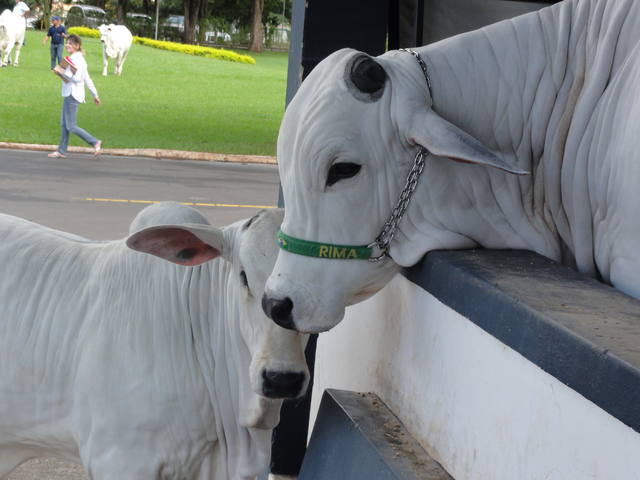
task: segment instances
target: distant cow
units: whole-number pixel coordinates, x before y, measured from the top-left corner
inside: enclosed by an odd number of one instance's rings
[[[101,41],[103,45],[103,70],[102,75],[107,77],[108,63],[109,58],[115,59],[115,69],[114,73],[117,75],[122,75],[122,69],[127,56],[133,41],[132,34],[126,26],[109,24],[110,25],[101,25],[98,27],[101,37]]]
[[[0,15],[0,66],[5,66],[9,64],[11,51],[15,48],[13,63],[14,66],[18,66],[20,52],[25,35],[25,23],[24,18],[13,14],[10,10],[6,9]]]
[[[197,211],[171,202],[148,207],[133,221],[129,238],[101,243],[47,228],[15,217],[0,214],[0,346],[0,479],[29,458],[53,455],[82,462],[92,479],[252,479],[269,466],[271,429],[278,423],[282,397],[296,397],[306,390],[308,374],[303,354],[305,336],[278,327],[261,312],[260,299],[277,254],[274,237],[284,214],[279,210],[263,211],[251,219],[221,229],[210,226]]]

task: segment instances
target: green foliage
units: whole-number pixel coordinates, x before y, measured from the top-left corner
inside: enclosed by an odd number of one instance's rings
[[[134,43],[143,45],[159,49],[182,53],[209,58],[251,64],[256,64],[255,59],[251,56],[239,54],[233,51],[200,46],[183,44],[174,42],[160,41],[147,38],[134,36],[133,39]],[[73,34],[83,37],[94,38],[100,38],[99,30],[82,27],[71,27],[68,31],[70,35]]]
[[[71,27],[66,31],[70,35],[77,35],[81,37],[96,38],[100,38],[100,34],[99,30],[85,27]]]
[[[78,119],[80,125],[103,140],[105,148],[158,148],[225,153],[274,155],[278,129],[284,110],[287,54],[269,52],[256,55],[257,65],[229,62],[216,62],[209,59],[134,45],[125,64],[122,77],[113,76],[111,63],[109,77],[101,77],[102,63],[101,44],[97,39],[86,38],[82,41],[90,71],[103,103],[98,107],[90,103],[80,106]],[[0,122],[0,141],[48,144],[55,144],[59,141],[60,95],[60,80],[49,71],[49,47],[40,44],[44,32],[28,31],[26,45],[22,50],[20,68],[7,67],[0,70],[3,93],[0,97],[0,110],[8,122]],[[72,145],[84,145],[74,135]]]
[[[214,17],[224,20],[225,22],[239,26],[249,26],[253,0],[209,0],[209,10]],[[280,21],[282,17],[283,5],[283,0],[264,0],[263,20],[263,24],[276,26]],[[292,0],[284,0],[285,12],[285,17],[291,19],[291,14]]]
[[[134,37],[134,43],[136,43],[155,48],[209,58],[251,64],[257,63],[251,56],[239,54],[233,51],[193,45],[184,44],[173,42],[161,41],[140,37]]]

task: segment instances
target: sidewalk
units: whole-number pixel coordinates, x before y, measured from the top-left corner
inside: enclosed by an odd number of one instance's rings
[[[106,148],[102,150],[102,154],[106,155],[147,157],[168,159],[209,161],[239,163],[270,164],[277,164],[276,157],[256,155],[245,155],[223,154],[204,152],[196,152],[176,150],[150,149],[143,148],[139,149],[112,149]],[[29,144],[6,142],[0,142],[0,148],[23,150],[52,152],[57,149],[57,145],[51,145]],[[94,149],[86,147],[69,146],[68,153],[81,153],[92,154]]]

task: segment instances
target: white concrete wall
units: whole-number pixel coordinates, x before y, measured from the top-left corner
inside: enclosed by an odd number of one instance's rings
[[[343,322],[338,327],[319,336],[312,408],[313,423],[323,389],[331,388],[376,392],[430,454],[443,465],[456,480],[476,479],[491,480],[567,480],[580,479],[625,480],[640,479],[640,435],[481,329],[399,275],[388,287],[368,301],[350,308]]]

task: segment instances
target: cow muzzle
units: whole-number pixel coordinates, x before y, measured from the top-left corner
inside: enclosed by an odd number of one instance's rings
[[[295,330],[295,326],[292,315],[293,306],[293,301],[288,297],[281,299],[271,298],[265,293],[262,298],[262,307],[265,314],[281,327],[291,330]]]
[[[268,398],[295,398],[304,394],[308,383],[308,376],[306,372],[295,372],[271,370],[266,369],[262,371],[262,395]]]

